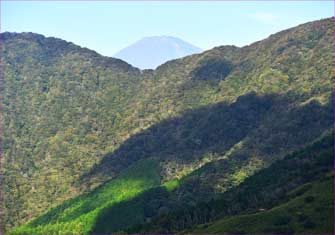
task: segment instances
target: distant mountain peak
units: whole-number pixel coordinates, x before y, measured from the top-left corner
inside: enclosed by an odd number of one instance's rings
[[[191,44],[179,38],[165,35],[159,36],[151,36],[145,37],[118,52],[114,56],[123,60],[141,69],[154,69],[158,66],[170,60],[201,52],[202,49]]]

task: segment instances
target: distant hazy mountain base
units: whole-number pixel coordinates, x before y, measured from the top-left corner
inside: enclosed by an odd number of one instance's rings
[[[4,33],[0,35],[4,42],[3,59],[4,81],[3,85],[4,165],[4,216],[2,223],[8,234],[22,234],[159,233],[333,233],[333,191],[332,187],[333,139],[333,18],[304,24],[275,34],[264,40],[242,48],[224,46],[166,63],[152,71],[141,71],[120,60],[106,57],[64,41],[31,33]]]
[[[151,37],[146,37],[123,49],[118,52],[114,56],[123,60],[138,68],[143,69],[154,69],[160,65],[170,60],[179,58],[201,52],[203,50],[195,46],[178,38],[169,36],[153,36]]]

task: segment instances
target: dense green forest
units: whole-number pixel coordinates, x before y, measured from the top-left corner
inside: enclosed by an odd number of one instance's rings
[[[304,24],[272,35],[265,39],[245,47],[223,46],[198,54],[167,62],[154,70],[140,70],[120,60],[102,56],[93,51],[56,38],[49,38],[33,33],[2,33],[3,46],[2,63],[4,79],[2,90],[4,136],[3,141],[3,173],[4,213],[2,225],[11,234],[77,234],[123,232],[157,232],[200,233],[243,232],[328,233],[333,230],[333,224],[326,219],[332,207],[331,173],[332,139],[329,134],[333,129],[333,46],[334,18]],[[247,224],[238,231],[231,231],[231,227],[252,219],[257,225],[251,229]],[[321,189],[325,195],[318,194]]]
[[[263,232],[278,233],[302,233],[333,234],[334,211],[333,192],[333,174],[332,170],[334,159],[333,133],[331,132],[311,145],[287,156],[248,178],[242,183],[206,202],[202,201],[193,205],[188,204],[189,200],[181,203],[178,199],[180,191],[189,187],[188,180],[191,176],[186,176],[177,182],[170,182],[160,185],[159,173],[157,162],[152,160],[141,161],[122,173],[119,177],[98,188],[90,193],[70,200],[27,224],[12,231],[13,234],[74,234],[137,233],[231,233]],[[193,174],[198,175],[205,171],[216,170],[220,164],[207,163]],[[191,230],[185,230],[204,223]]]
[[[334,208],[332,198],[334,194],[332,189],[333,183],[333,177],[329,177],[325,180],[316,181],[315,183],[305,185],[300,188],[298,188],[296,192],[301,192],[305,186],[310,188],[301,195],[289,201],[267,211],[253,214],[239,215],[216,221],[210,224],[201,225],[197,228],[193,230],[184,233],[199,234],[219,233],[226,232],[232,234],[257,233],[261,231],[264,233],[291,234],[303,234],[307,232],[310,234],[333,234],[334,220],[333,214]],[[295,191],[291,193],[294,195]]]
[[[233,188],[205,203],[201,202],[193,206],[181,205],[171,212],[161,216],[157,216],[152,222],[129,229],[132,233],[136,231],[160,233],[200,233],[204,234],[211,233],[236,233],[241,234],[250,232],[255,233],[306,233],[333,234],[333,228],[334,212],[333,191],[334,137],[332,131],[331,133],[309,146],[293,153],[276,162],[269,167],[261,170],[247,179],[238,186]],[[276,224],[276,221],[286,217],[286,222]],[[208,168],[217,168],[217,165],[209,164]],[[305,226],[306,222],[310,225]]]

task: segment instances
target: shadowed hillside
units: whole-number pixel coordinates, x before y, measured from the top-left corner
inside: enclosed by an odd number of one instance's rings
[[[304,233],[330,234],[334,232],[333,215],[334,206],[333,195],[333,175],[332,171],[334,160],[333,132],[327,134],[319,140],[303,149],[297,151],[274,163],[269,167],[261,170],[237,186],[207,202],[202,201],[194,205],[189,205],[185,203],[180,203],[171,211],[158,216],[149,223],[126,230],[130,233],[138,232],[145,233],[219,233],[242,234],[250,232],[257,233],[283,233],[288,234],[295,233],[306,234]],[[205,172],[218,170],[220,165],[214,162],[206,165],[196,174],[199,178]],[[113,231],[112,227],[106,226],[105,230],[99,228],[107,218],[101,217],[96,227],[96,232],[101,231]],[[111,213],[104,216],[111,220],[115,214]],[[185,187],[182,182],[180,187]]]
[[[227,153],[235,145],[248,138],[248,134],[254,132],[260,132],[259,127],[269,115],[275,111],[272,109],[288,102],[285,96],[281,97],[269,96],[259,97],[253,93],[240,98],[232,105],[220,104],[188,112],[180,118],[162,122],[127,140],[113,155],[109,155],[102,161],[101,166],[96,166],[91,174],[85,176],[91,180],[97,174],[121,172],[122,178],[127,177],[128,173],[123,171],[137,162],[157,160],[163,168],[163,172],[158,172],[163,178],[162,188],[150,189],[159,186],[160,182],[150,186],[141,188],[136,195],[142,193],[132,201],[131,197],[114,202],[114,198],[122,192],[108,189],[117,182],[119,176],[94,192],[75,199],[69,201],[28,224],[26,228],[20,228],[14,233],[55,233],[60,227],[63,234],[117,232],[145,222],[161,214],[177,208],[189,207],[198,203],[210,200],[219,194],[237,186],[249,176],[278,159],[289,150],[286,142],[278,141],[278,145],[271,145],[271,149],[277,149],[277,155],[263,152],[263,155],[248,155],[242,153],[250,153],[249,147],[257,150],[255,146],[246,142],[245,149],[239,149],[235,152]],[[291,146],[295,143],[297,148],[313,141],[332,127],[331,116],[331,107],[313,103],[300,107],[296,107],[287,114],[291,122],[300,123],[299,130],[295,132],[290,125],[281,127],[290,128],[290,133],[294,133],[294,137],[288,140]],[[173,191],[172,196],[168,191],[168,181],[165,185],[163,181],[179,179],[180,186]],[[181,166],[185,169],[177,171],[184,173],[179,175],[173,174],[174,178],[164,173]],[[149,172],[150,167],[136,169],[142,173]],[[309,121],[300,118],[309,113]],[[103,195],[100,191],[109,192],[110,198]],[[288,148],[280,154],[280,149],[284,149],[284,145]],[[178,139],[175,133],[179,133],[182,138]],[[173,224],[180,229],[178,224],[175,220]],[[132,193],[128,188],[124,193]],[[98,201],[98,205],[88,206]],[[136,189],[136,185],[128,186]],[[262,151],[261,144],[258,152]],[[194,138],[198,142],[191,142]],[[279,178],[284,181],[284,176]],[[191,143],[192,148],[187,145]],[[269,142],[264,145],[269,146]]]
[[[261,96],[252,93],[241,97],[233,104],[220,103],[208,107],[186,112],[183,116],[162,122],[130,138],[113,153],[105,156],[99,165],[95,166],[91,172],[84,178],[91,180],[97,177],[108,177],[140,159],[147,158],[154,158],[159,159],[163,167],[162,175],[167,180],[180,177],[182,173],[178,177],[178,172],[186,171],[191,172],[201,163],[219,158],[237,159],[243,161],[253,157],[259,159],[265,166],[291,151],[310,143],[331,127],[333,111],[331,106],[332,100],[324,106],[313,101],[302,106],[288,108],[287,105],[294,101],[289,100],[289,95],[283,95],[277,96],[273,95]]]

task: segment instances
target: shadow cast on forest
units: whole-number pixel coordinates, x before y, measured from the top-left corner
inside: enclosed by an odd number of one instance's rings
[[[212,152],[222,153],[228,150],[242,139],[252,130],[258,127],[266,115],[274,104],[274,96],[270,95],[260,97],[253,93],[241,97],[233,104],[220,103],[194,110],[190,110],[184,113],[181,117],[165,120],[131,137],[127,140],[114,152],[106,155],[99,164],[93,167],[92,171],[82,178],[87,179],[98,175],[103,176],[112,177],[138,160],[145,158],[154,158],[163,161],[174,161],[181,164],[190,162],[201,158],[205,153]]]
[[[268,159],[274,152],[279,151],[286,146],[288,150],[300,148],[313,141],[332,127],[333,103],[332,97],[327,105],[322,105],[316,101],[312,101],[303,105],[297,105],[292,108],[287,108],[292,102],[287,95],[277,95],[257,96],[254,92],[239,98],[235,103],[229,105],[221,103],[196,110],[186,112],[182,117],[164,121],[129,139],[114,153],[106,156],[101,163],[92,173],[99,171],[106,175],[105,167],[113,169],[114,157],[123,157],[127,160],[136,161],[142,158],[157,158],[163,161],[167,159],[177,161],[186,161],[200,157],[207,152],[224,153],[241,140],[247,137],[246,145],[252,149],[257,149],[270,164],[277,159]],[[168,208],[170,203],[175,203],[174,208],[180,208],[185,205],[181,201],[168,202],[172,199],[176,199],[163,187],[159,187],[147,191],[129,201],[125,201],[103,210],[98,216],[92,232],[97,233],[103,233],[125,231],[130,228],[146,222]],[[221,160],[208,163],[208,168],[215,169],[212,165],[231,166],[230,160]],[[263,138],[265,145],[254,146],[257,137],[253,138],[255,133]],[[247,153],[243,156],[236,156],[240,164],[244,164],[251,155]],[[204,191],[204,185],[199,184],[195,194]],[[211,172],[207,172],[206,177],[210,177]],[[128,161],[122,162],[127,166]]]
[[[293,150],[302,146],[318,137],[321,133],[332,125],[332,100],[326,105],[322,105],[316,101],[312,101],[304,105],[296,105],[290,108],[297,98],[291,94],[273,94],[260,96],[252,92],[240,97],[233,104],[219,103],[205,107],[185,112],[181,117],[165,120],[129,138],[115,151],[107,155],[87,174],[82,176],[80,184],[84,184],[95,177],[106,179],[114,178],[121,171],[140,159],[152,158],[157,159],[161,162],[174,162],[175,166],[187,164],[200,159],[207,153],[222,155],[242,140],[245,141],[246,151],[240,153],[241,160],[249,157],[248,151],[263,156],[272,156],[276,151]],[[265,160],[271,162],[271,158]]]
[[[240,97],[232,104],[220,103],[194,110],[189,110],[179,117],[163,121],[133,136],[126,141],[115,151],[105,156],[99,164],[94,167],[90,173],[82,177],[80,184],[87,183],[88,179],[99,177],[103,177],[107,180],[113,178],[125,169],[142,159],[155,159],[162,163],[171,161],[174,165],[191,163],[202,158],[206,153],[223,155],[235,145],[243,140],[246,144],[239,153],[234,156],[233,161],[229,159],[224,160],[223,165],[229,168],[233,164],[237,163],[242,166],[258,151],[260,157],[271,162],[276,160],[274,152],[287,152],[291,149],[295,150],[314,140],[331,127],[333,122],[333,99],[326,105],[322,105],[314,100],[304,105],[293,105],[297,100],[291,94],[258,96],[253,92]],[[163,186],[147,190],[129,201],[121,201],[108,208],[103,209],[99,214],[92,232],[97,233],[121,231],[135,225],[144,223],[146,218],[151,218],[162,210],[167,204],[163,205],[161,202],[169,198],[169,193]],[[66,202],[53,210],[59,214],[76,201],[78,197]],[[58,216],[49,211],[45,222],[43,216],[36,220],[36,224],[48,223]],[[212,181],[211,174],[215,177],[224,168],[219,168],[212,172],[205,172],[207,180]],[[203,184],[198,184],[195,194],[201,191],[206,192]],[[82,214],[70,216],[74,219]],[[170,203],[168,199],[165,203]]]

